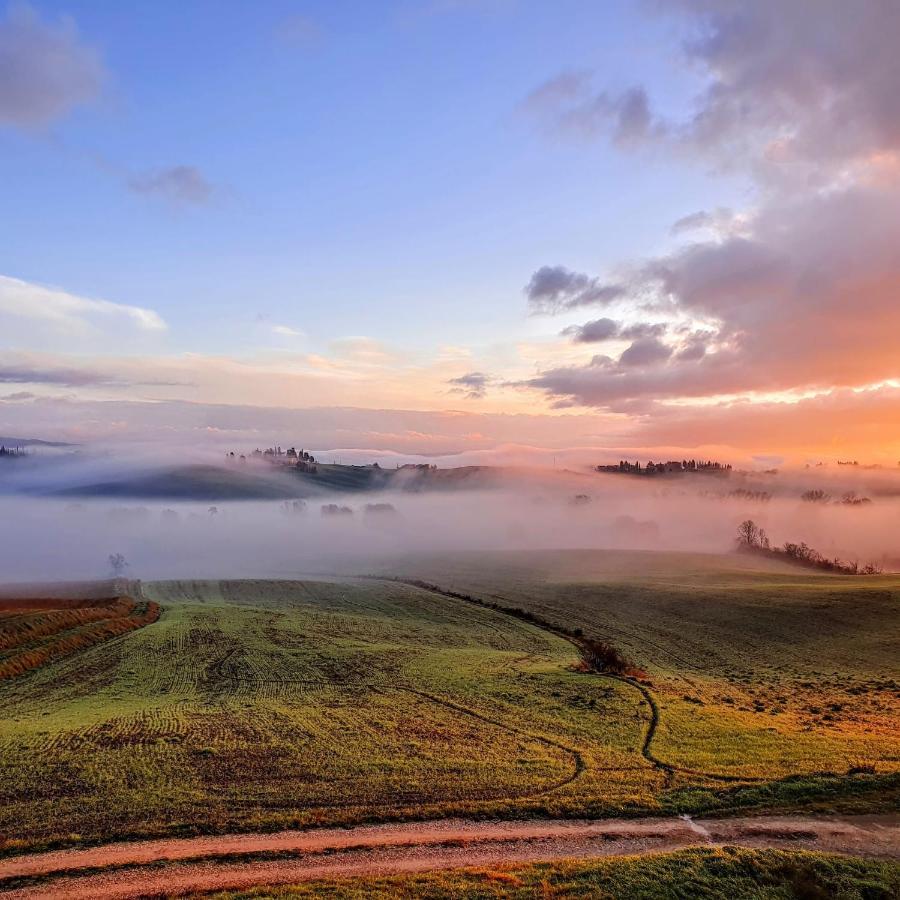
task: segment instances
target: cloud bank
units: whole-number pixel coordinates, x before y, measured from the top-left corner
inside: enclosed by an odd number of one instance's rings
[[[739,395],[824,392],[884,384],[900,377],[897,337],[900,327],[900,105],[899,5],[873,0],[851,5],[837,2],[752,3],[681,0],[664,8],[683,32],[682,59],[707,81],[689,117],[677,121],[657,115],[645,89],[639,85],[616,96],[593,84],[590,72],[566,73],[536,89],[528,101],[529,108],[563,128],[702,159],[745,172],[754,187],[754,205],[738,215],[721,209],[691,213],[674,224],[674,234],[698,236],[671,252],[628,265],[627,276],[611,280],[555,265],[538,268],[524,291],[531,311],[556,314],[584,307],[629,309],[670,323],[667,334],[640,334],[617,359],[598,355],[588,363],[546,368],[525,383],[560,404],[623,410],[649,409],[651,404]],[[565,330],[577,342],[590,343],[625,337],[606,316]]]

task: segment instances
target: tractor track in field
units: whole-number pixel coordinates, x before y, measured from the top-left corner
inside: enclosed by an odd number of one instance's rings
[[[816,817],[795,816],[706,819],[674,818],[644,819],[494,821],[448,820],[338,828],[133,841],[0,859],[0,896],[12,900],[103,900],[165,897],[343,877],[372,877],[455,868],[670,852],[691,847],[734,846],[818,851],[883,859],[900,859],[900,814],[880,816]]]
[[[582,752],[553,739],[518,728],[452,701],[415,689],[407,687],[400,689],[436,704],[487,723],[513,734],[530,739],[562,751],[568,755],[574,764],[573,771],[566,777],[539,790],[518,796],[503,798],[508,800],[527,799],[543,796],[563,788],[577,780],[586,769],[586,765]]]
[[[593,671],[592,675],[623,683],[638,691],[649,707],[650,713],[641,748],[641,754],[653,767],[662,772],[669,786],[675,773],[703,778],[728,784],[753,783],[763,783],[768,779],[752,776],[734,775],[706,772],[677,766],[661,759],[653,753],[652,745],[661,721],[659,704],[650,689],[635,678],[608,672]],[[468,603],[481,609],[489,609],[507,616],[518,622],[523,622],[561,638],[574,646],[582,654],[583,644],[578,638],[542,619],[518,615],[514,609],[491,603],[475,596],[442,588],[438,585],[423,581],[411,579],[362,576],[369,579],[392,583],[401,583],[453,600]]]

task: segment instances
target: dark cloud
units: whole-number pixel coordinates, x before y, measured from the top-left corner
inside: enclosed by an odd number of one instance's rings
[[[619,334],[619,323],[606,317],[591,321],[580,326],[576,325],[568,327],[561,332],[562,335],[571,336],[575,343],[598,343],[616,338]]]
[[[0,363],[0,384],[45,384],[70,387],[104,386],[109,387],[152,386],[191,386],[186,383],[154,380],[134,379],[87,368],[65,367],[48,367],[30,364],[26,362]]]
[[[588,72],[563,73],[533,91],[525,103],[555,130],[606,136],[618,143],[663,142],[691,153],[708,152],[728,166],[748,164],[757,169],[786,167],[793,174],[798,164],[828,165],[862,156],[880,147],[896,145],[900,139],[900,54],[896,53],[900,34],[900,5],[892,0],[797,0],[786,4],[778,0],[677,0],[655,6],[663,14],[673,18],[684,36],[681,49],[685,65],[705,79],[705,85],[693,102],[694,114],[682,120],[667,120],[654,114],[646,91],[640,84],[616,93],[596,84]]]
[[[82,43],[73,22],[67,18],[55,23],[44,23],[28,5],[15,4],[9,7],[6,18],[0,22],[0,123],[21,127],[35,127],[44,125],[64,115],[76,107],[92,100],[99,94],[104,78],[104,70],[97,54]]]
[[[598,343],[615,339],[633,341],[644,338],[659,338],[666,334],[667,328],[666,323],[640,323],[624,326],[614,320],[606,317],[590,321],[582,325],[569,326],[562,331],[560,335],[572,337],[574,343]]]
[[[24,365],[6,365],[0,364],[0,383],[15,384],[51,384],[71,387],[95,385],[108,385],[121,383],[105,374],[87,369],[59,368],[45,369]]]
[[[698,336],[690,338],[677,354],[676,358],[680,361],[688,362],[701,360],[707,354],[707,342],[705,337]]]
[[[484,373],[475,371],[449,380],[448,383],[454,386],[450,389],[456,393],[461,393],[471,399],[479,399],[485,396],[489,384],[493,381],[492,377]]]
[[[215,189],[198,168],[192,166],[181,165],[133,175],[128,180],[128,186],[137,193],[155,195],[181,205],[203,205],[212,199]]]
[[[635,340],[647,338],[658,338],[664,336],[667,330],[667,324],[660,322],[656,323],[637,323],[622,328],[620,332],[620,338],[627,340]]]
[[[625,289],[622,285],[604,283],[581,273],[574,272],[562,266],[544,266],[534,273],[525,289],[525,293],[532,311],[551,314],[586,306],[608,304],[625,295]]]
[[[653,337],[645,337],[634,341],[621,355],[619,360],[620,366],[639,367],[658,364],[665,361],[672,355],[672,348]]]

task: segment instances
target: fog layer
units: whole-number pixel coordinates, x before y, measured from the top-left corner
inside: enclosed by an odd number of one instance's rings
[[[152,471],[165,482],[164,468],[148,469],[145,461],[94,459],[47,461],[32,467],[7,462],[0,471],[0,513],[6,526],[0,548],[0,582],[103,578],[113,574],[109,557],[121,553],[127,565],[120,574],[144,579],[185,578],[289,577],[362,566],[374,556],[478,550],[603,548],[722,553],[732,551],[738,523],[749,517],[766,529],[773,544],[804,541],[827,556],[897,568],[898,550],[895,527],[900,511],[899,480],[894,472],[804,470],[797,473],[653,478],[591,472],[511,469],[464,471],[431,482],[395,482],[415,490],[310,491],[302,480],[276,475],[285,491],[272,499],[233,501],[147,497],[103,499],[60,497],[72,487]],[[868,491],[870,502],[844,502],[848,496],[861,500]],[[813,500],[801,496],[810,490],[823,492]],[[277,477],[262,470],[259,478]]]

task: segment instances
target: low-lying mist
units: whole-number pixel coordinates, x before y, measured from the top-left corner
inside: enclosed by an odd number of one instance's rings
[[[880,564],[886,571],[898,568],[895,526],[900,510],[899,483],[893,472],[881,474],[881,486],[866,503],[843,502],[850,495],[861,500],[861,489],[872,486],[869,472],[827,473],[805,470],[792,474],[741,476],[644,477],[541,469],[500,469],[485,471],[458,470],[454,477],[424,483],[396,481],[389,490],[332,491],[309,487],[297,476],[264,467],[248,470],[281,486],[276,497],[238,501],[184,497],[183,485],[172,497],[158,494],[171,469],[145,461],[92,457],[44,461],[39,465],[4,464],[0,472],[0,514],[6,526],[0,548],[0,582],[94,579],[115,574],[109,556],[121,554],[127,564],[121,574],[142,579],[272,577],[351,570],[358,559],[361,572],[373,557],[495,550],[576,549],[639,549],[724,553],[733,550],[738,523],[750,517],[766,530],[773,544],[804,541],[826,556]],[[126,476],[155,486],[153,496],[113,497],[73,496],[86,484],[106,484]],[[821,491],[814,499],[801,499],[808,491]],[[140,473],[153,475],[152,483],[141,480]]]

